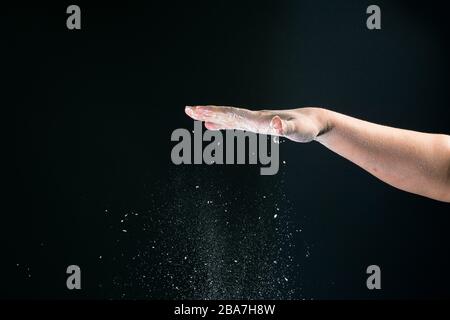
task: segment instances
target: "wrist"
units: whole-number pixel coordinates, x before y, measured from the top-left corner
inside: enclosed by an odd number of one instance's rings
[[[333,116],[333,112],[327,109],[323,108],[313,108],[314,110],[314,117],[318,130],[318,132],[314,140],[319,142],[323,142],[326,138],[328,136],[329,136],[332,131],[334,127]]]

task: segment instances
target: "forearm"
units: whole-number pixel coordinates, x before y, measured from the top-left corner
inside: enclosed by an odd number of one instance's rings
[[[321,133],[314,139],[329,149],[358,165],[386,183],[403,190],[443,201],[450,202],[450,136],[424,133],[400,129],[379,125],[347,116],[324,109],[315,109],[317,119],[321,128]]]

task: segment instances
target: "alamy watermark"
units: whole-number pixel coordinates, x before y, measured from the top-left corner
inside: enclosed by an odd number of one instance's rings
[[[171,137],[171,141],[179,141],[172,149],[171,154],[171,161],[176,165],[185,164],[245,164],[248,152],[248,164],[257,164],[259,158],[259,162],[262,166],[260,169],[260,175],[275,175],[279,169],[279,146],[278,137],[273,137],[262,134],[238,130],[226,130],[225,137],[225,146],[222,132],[209,130],[202,131],[202,125],[201,121],[194,121],[193,139],[190,131],[186,129],[180,128],[173,131]],[[246,154],[246,141],[248,141],[248,151]],[[203,148],[203,142],[210,142]],[[267,145],[270,144],[270,151]],[[225,159],[224,156],[224,147],[225,149]]]

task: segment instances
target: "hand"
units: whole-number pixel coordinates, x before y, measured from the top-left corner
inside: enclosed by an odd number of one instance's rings
[[[316,108],[303,108],[288,110],[267,110],[253,111],[246,109],[222,106],[186,106],[185,113],[195,120],[204,121],[207,129],[211,130],[232,129],[243,130],[258,133],[285,137],[291,140],[298,142],[309,142],[315,140],[318,135],[324,131],[325,126],[321,125],[320,109]]]
[[[400,129],[379,125],[320,108],[303,108],[287,110],[266,110],[254,111],[234,107],[200,106],[188,107],[184,110],[191,118],[205,122],[206,128],[211,130],[230,129],[246,130],[257,133],[280,136],[299,142],[317,141],[336,153],[351,161],[388,184],[403,190],[450,203],[450,136],[441,134],[432,134]]]

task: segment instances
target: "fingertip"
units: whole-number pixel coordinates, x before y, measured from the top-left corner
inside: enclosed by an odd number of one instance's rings
[[[193,112],[194,114],[192,107],[190,106],[186,106],[185,109],[185,113],[192,118],[193,118]]]

